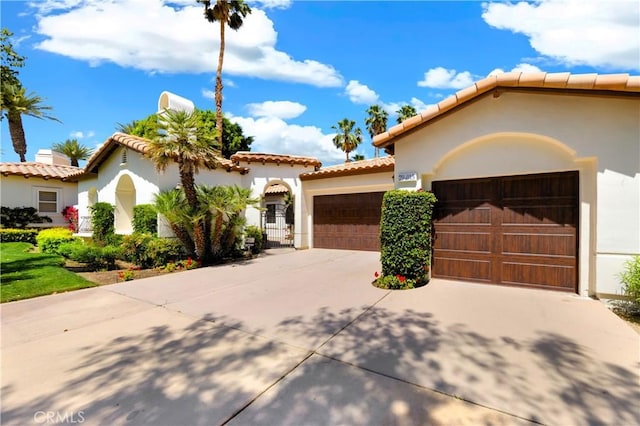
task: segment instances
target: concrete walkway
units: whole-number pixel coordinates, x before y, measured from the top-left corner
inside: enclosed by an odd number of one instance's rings
[[[378,253],[323,250],[306,250],[266,256],[240,264],[206,268],[2,305],[2,425],[53,424],[256,425],[498,424],[640,424],[640,337],[599,302],[572,295],[434,280],[426,287],[408,291],[384,291],[369,285],[379,267]]]

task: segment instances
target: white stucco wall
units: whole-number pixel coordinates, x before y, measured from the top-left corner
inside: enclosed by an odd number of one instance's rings
[[[433,180],[455,179],[575,170],[580,172],[579,275],[579,295],[621,294],[621,287],[617,278],[622,262],[640,251],[640,98],[579,96],[505,92],[498,99],[487,96],[396,141],[395,149],[396,173],[415,170],[421,178],[418,183],[398,186],[424,187],[429,190]]]
[[[321,195],[346,194],[355,193],[377,192],[386,191],[394,189],[393,171],[384,172],[349,176],[343,176],[302,181],[302,186],[304,195],[301,207],[302,214],[301,227],[301,237],[304,247],[313,248],[313,197]]]
[[[31,207],[38,208],[37,197],[37,190],[54,191],[58,192],[57,213],[38,213],[41,215],[50,217],[53,223],[34,224],[34,226],[55,226],[68,227],[68,223],[64,218],[61,212],[66,206],[73,206],[78,204],[77,182],[65,182],[54,179],[47,180],[35,177],[25,178],[22,176],[12,176],[0,176],[0,194],[1,198],[0,205],[7,207]]]

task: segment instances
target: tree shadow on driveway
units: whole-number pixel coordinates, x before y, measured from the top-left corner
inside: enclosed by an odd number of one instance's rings
[[[277,327],[289,335],[323,336],[339,333],[313,351],[290,346],[274,339],[244,332],[244,323],[233,318],[208,315],[196,320],[174,313],[164,324],[148,326],[138,314],[117,319],[103,328],[88,327],[60,335],[44,349],[45,338],[3,350],[2,424],[8,425],[32,424],[37,411],[82,412],[87,424],[216,425],[231,421],[240,424],[479,424],[519,423],[523,418],[550,424],[640,424],[637,370],[603,362],[575,342],[563,336],[546,333],[526,339],[485,336],[461,324],[445,325],[432,315],[407,309],[399,313],[379,307],[365,312],[355,308],[336,313],[321,308],[311,320],[298,317],[284,318]],[[343,329],[345,315],[357,319]],[[469,404],[445,395],[453,395],[476,404]],[[152,309],[166,316],[165,307]]]

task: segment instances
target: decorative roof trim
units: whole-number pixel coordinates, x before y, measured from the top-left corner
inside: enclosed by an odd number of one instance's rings
[[[391,128],[386,132],[377,135],[372,139],[375,147],[386,147],[392,144],[401,135],[419,126],[423,126],[449,111],[493,90],[500,88],[511,89],[523,89],[532,90],[547,89],[551,91],[567,91],[584,92],[593,91],[617,94],[631,93],[636,94],[640,92],[640,76],[631,76],[627,74],[580,74],[535,72],[531,73],[509,72],[485,78],[430,107],[413,117]],[[499,92],[493,96],[499,96]]]
[[[310,166],[313,166],[316,170],[320,168],[322,164],[317,158],[313,157],[298,156],[281,154],[259,153],[241,151],[232,155],[230,159],[235,165],[239,165],[241,161],[251,165],[252,162],[261,164],[270,163],[279,165],[281,164]]]
[[[303,173],[299,176],[301,180],[312,180],[337,177],[370,174],[385,172],[390,171],[394,171],[395,164],[395,160],[393,156],[386,156],[372,159],[356,161],[333,166],[326,167],[314,172]]]

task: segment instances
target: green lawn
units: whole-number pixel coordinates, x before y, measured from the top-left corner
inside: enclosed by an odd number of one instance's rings
[[[29,252],[33,245],[26,243],[0,243],[0,282],[1,286],[0,297],[1,303],[60,292],[95,286],[95,284],[63,268],[63,258],[56,255]]]

